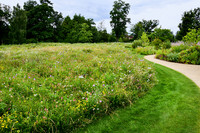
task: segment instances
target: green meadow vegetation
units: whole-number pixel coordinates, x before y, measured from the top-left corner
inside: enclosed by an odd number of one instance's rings
[[[163,60],[174,62],[189,64],[191,64],[200,65],[200,47],[198,44],[199,41],[200,43],[200,29],[196,30],[197,29],[190,29],[190,31],[183,37],[183,41],[185,41],[181,44],[176,46],[172,46],[170,41],[168,40],[162,41],[162,40],[157,38],[150,42],[149,43],[148,36],[146,36],[144,32],[143,35],[140,40],[135,40],[132,44],[133,51],[136,53],[143,55],[151,55],[156,54],[156,58]]]
[[[39,0],[41,1],[28,0],[22,7],[18,4],[12,8],[8,5],[0,4],[0,132],[5,133],[11,132],[15,133],[34,132],[32,133],[51,132],[61,133],[66,132],[150,132],[154,133],[167,132],[178,132],[182,133],[195,132],[200,132],[200,126],[199,118],[200,114],[199,93],[199,88],[190,80],[181,74],[162,66],[153,64],[143,59],[143,55],[156,54],[157,58],[169,61],[200,65],[200,46],[196,45],[200,42],[200,24],[198,20],[199,16],[200,8],[184,12],[179,26],[179,30],[175,36],[170,29],[166,29],[158,28],[159,24],[159,20],[142,20],[132,26],[130,33],[126,31],[126,25],[131,23],[131,18],[128,18],[131,5],[121,0],[114,1],[113,8],[110,13],[112,32],[108,34],[103,21],[98,25],[94,24],[94,19],[75,14],[73,17],[67,16],[63,17],[61,13],[54,10],[53,3],[49,0]],[[172,46],[171,42],[179,41],[184,41],[184,44],[179,46]]]
[[[113,132],[120,133],[173,133],[198,133],[200,130],[200,103],[199,99],[200,93],[200,89],[189,79],[183,75],[169,68],[156,64],[153,65],[156,71],[156,75],[158,82],[146,95],[137,101],[131,106],[121,109],[116,110],[110,115],[105,117],[98,121],[96,121],[87,127],[77,131],[79,133],[102,133],[104,132],[109,133]]]
[[[125,48],[124,44],[117,43],[101,44],[70,44],[48,43],[37,44],[0,46],[0,102],[0,123],[1,121],[0,130],[2,132],[69,132],[79,127],[83,127],[102,116],[110,113],[118,107],[124,107],[134,103],[144,95],[154,86],[156,82],[155,71],[151,65],[131,52],[131,50]]]

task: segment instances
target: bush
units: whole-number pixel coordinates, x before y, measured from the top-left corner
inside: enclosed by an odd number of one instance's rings
[[[159,59],[163,60],[167,60],[167,55],[169,51],[170,50],[158,50],[156,53],[156,58]]]
[[[200,65],[200,46],[196,45],[194,46],[193,46],[188,49],[181,52],[180,51],[179,58],[180,62],[188,64],[193,64]]]
[[[177,53],[171,53],[167,54],[167,59],[168,61],[177,62],[179,61],[179,54]]]
[[[163,42],[162,45],[162,49],[170,49],[171,47],[171,42],[169,41],[165,41],[167,42]]]
[[[176,46],[171,47],[170,51],[173,53],[178,53],[189,48],[189,47],[190,46],[186,45],[180,44],[182,45]]]
[[[162,41],[159,39],[155,39],[152,41],[152,45],[156,47],[155,48],[156,50],[160,49],[162,45]]]
[[[143,42],[142,40],[134,40],[133,44],[132,45],[132,46],[134,49],[138,47],[138,46],[142,46]]]
[[[33,38],[29,39],[27,39],[26,42],[27,44],[32,43],[37,43],[37,40]]]
[[[149,40],[147,35],[144,31],[141,37],[141,41],[142,39],[143,43],[149,43]]]
[[[189,47],[189,46],[182,45],[182,46],[176,46],[171,48],[170,50],[159,50],[159,51],[157,51],[157,53],[156,53],[156,58],[164,60],[173,61],[173,62],[180,62],[180,63],[185,63],[185,64],[196,64],[196,65],[200,65],[200,46],[197,45]],[[182,49],[186,49],[186,50],[182,50]],[[187,50],[186,48],[188,48]],[[181,50],[182,50],[182,51]]]
[[[196,44],[200,41],[200,28],[199,30],[193,29],[189,29],[189,31],[186,36],[183,37],[183,42],[184,40],[185,44],[189,45]]]
[[[155,47],[149,46],[145,47],[137,47],[136,49],[136,53],[138,53],[142,55],[152,55],[156,53],[156,50],[153,48]]]

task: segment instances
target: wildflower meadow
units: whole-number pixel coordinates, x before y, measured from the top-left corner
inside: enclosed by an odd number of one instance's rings
[[[72,44],[50,43],[42,43],[40,44],[35,44],[0,46],[0,132],[70,132],[77,128],[82,127],[103,116],[110,113],[117,108],[126,106],[132,104],[154,86],[156,82],[155,72],[151,65],[134,54],[133,54],[131,50],[125,48],[124,44],[117,43],[101,44]]]

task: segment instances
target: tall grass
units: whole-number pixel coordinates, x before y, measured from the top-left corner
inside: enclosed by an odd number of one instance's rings
[[[144,60],[138,58],[120,44],[57,44],[52,43],[48,44],[39,44],[8,46],[0,46],[0,117],[0,132],[70,132],[76,128],[81,127],[91,122],[98,117],[111,112],[118,107],[129,105],[138,99],[148,91],[153,86],[156,81],[154,71],[151,66],[147,64]]]

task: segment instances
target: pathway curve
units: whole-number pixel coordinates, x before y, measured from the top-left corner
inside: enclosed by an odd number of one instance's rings
[[[199,86],[200,88],[200,65],[198,65],[185,64],[170,62],[162,60],[157,59],[156,60],[155,55],[147,55],[149,56],[145,56],[144,58],[152,62],[168,67],[177,71],[183,74],[189,78],[197,84],[197,86]]]

